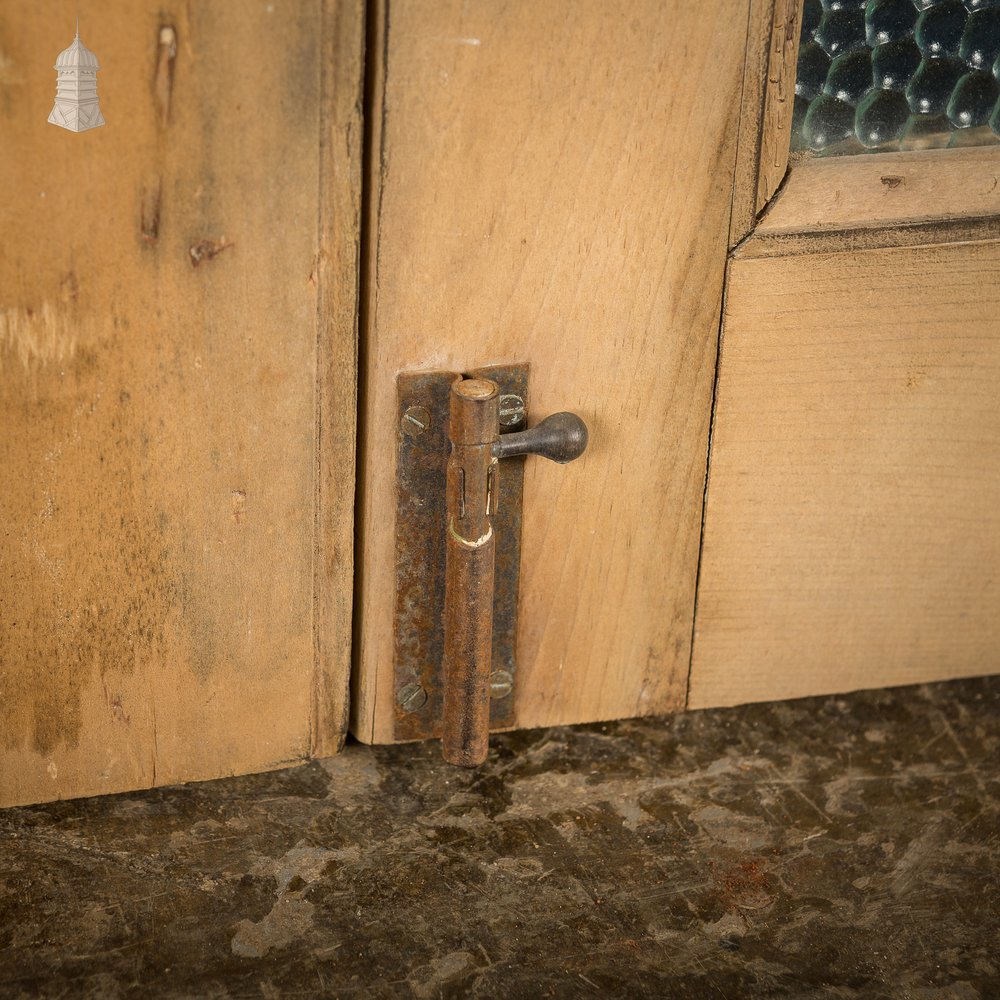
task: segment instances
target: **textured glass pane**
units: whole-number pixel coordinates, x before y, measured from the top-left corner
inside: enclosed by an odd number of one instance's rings
[[[826,155],[986,144],[1000,142],[1000,0],[805,0],[795,93],[793,147]]]

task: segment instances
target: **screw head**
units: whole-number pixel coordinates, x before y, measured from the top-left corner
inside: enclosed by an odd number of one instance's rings
[[[490,695],[492,699],[499,700],[508,696],[512,691],[513,679],[510,673],[505,670],[499,669],[492,672],[490,683]]]
[[[410,682],[403,686],[399,691],[397,695],[398,703],[403,710],[409,712],[417,711],[425,705],[428,699],[428,695],[424,688],[419,684],[415,682]]]
[[[430,413],[426,407],[419,405],[407,407],[401,419],[401,428],[404,434],[411,437],[417,437],[426,431],[430,426]]]
[[[525,420],[525,402],[521,396],[514,394],[502,394],[499,401],[499,422],[501,426],[508,427],[515,426]]]

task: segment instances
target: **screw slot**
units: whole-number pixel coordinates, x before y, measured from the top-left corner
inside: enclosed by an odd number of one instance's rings
[[[412,682],[407,684],[398,692],[397,699],[400,706],[404,711],[411,712],[418,711],[427,703],[428,695],[424,688],[418,683]]]
[[[492,672],[490,683],[490,693],[491,699],[499,700],[508,696],[512,691],[513,679],[510,673],[505,670],[500,669]]]
[[[424,433],[430,426],[431,418],[427,407],[416,405],[407,408],[401,419],[401,428],[404,434],[410,437],[416,437]]]
[[[516,426],[525,420],[525,403],[521,396],[514,394],[501,394],[499,402],[499,422],[501,426],[506,427]]]

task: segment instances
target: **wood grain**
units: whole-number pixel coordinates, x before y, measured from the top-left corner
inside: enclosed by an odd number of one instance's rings
[[[801,0],[751,0],[738,133],[737,159],[729,240],[734,247],[751,232],[758,216],[766,207],[784,178],[788,164],[795,75],[802,10]]]
[[[809,232],[879,227],[934,220],[949,220],[1000,214],[1000,158],[995,147],[962,148],[823,158],[810,157],[797,161],[790,171],[785,187],[755,228],[755,237],[801,231]]]
[[[591,448],[581,460],[564,468],[532,460],[526,470],[516,710],[520,727],[661,712],[684,705],[722,278],[727,245],[748,10],[745,0],[725,1],[711,16],[680,2],[461,3],[457,0],[394,0],[376,4],[376,51],[370,233],[364,347],[360,623],[353,731],[365,741],[393,739],[393,538],[396,374],[410,368],[466,370],[493,363],[530,361],[532,421],[560,408],[578,411],[591,426]]]
[[[763,212],[785,178],[788,167],[796,70],[801,27],[802,5],[798,0],[776,0],[769,46],[766,90],[763,108],[755,210],[758,216]]]
[[[1000,241],[733,260],[728,281],[689,704],[696,708],[966,676],[1000,670],[1000,620],[997,589],[1000,566],[1000,319]]]
[[[357,446],[358,319],[361,240],[365,18],[365,0],[323,0],[322,7],[318,232],[314,274],[317,294],[316,342],[317,346],[314,595],[315,670],[311,726],[311,754],[322,758],[340,750],[347,733],[353,634],[355,465]]]
[[[987,242],[1000,238],[1000,214],[991,216],[919,221],[842,229],[810,229],[771,233],[760,235],[756,233],[732,252],[733,259],[743,259],[837,252],[861,252],[872,249],[901,247],[919,247],[933,244]]]
[[[350,562],[342,550],[350,519],[350,467],[337,488],[329,464],[350,451],[353,288],[335,230],[356,242],[349,197],[333,189],[351,176],[323,177],[320,170],[352,159],[331,134],[350,127],[359,78],[359,5],[275,2],[232,10],[222,1],[168,8],[118,0],[81,19],[81,36],[102,62],[97,85],[107,126],[77,135],[48,125],[56,54],[71,41],[76,8],[68,2],[11,6],[4,14],[0,112],[7,155],[0,159],[0,369],[0,465],[6,472],[0,512],[0,805],[121,790],[275,767],[336,741],[346,675],[349,610],[329,592],[349,586]],[[343,66],[320,84],[326,31],[341,31]],[[317,406],[321,424],[343,421],[341,435],[317,470]],[[336,89],[355,74],[351,99],[320,103],[328,82]],[[324,489],[318,500],[334,527],[316,543],[318,472]],[[321,619],[330,647],[320,665],[313,629]],[[315,546],[337,565],[314,576]],[[322,690],[331,706],[318,712],[311,703]]]

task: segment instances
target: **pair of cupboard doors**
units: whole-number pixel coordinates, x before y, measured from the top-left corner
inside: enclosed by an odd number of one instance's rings
[[[560,408],[580,412],[592,430],[588,453],[567,468],[533,460],[525,470],[514,720],[519,727],[547,726],[985,673],[1000,667],[1000,152],[987,148],[788,161],[799,8],[796,0],[730,0],[705,6],[672,0],[327,0],[176,4],[118,0],[81,12],[81,39],[99,55],[98,92],[107,126],[77,135],[48,125],[55,54],[69,42],[76,8],[56,0],[47,5],[7,5],[0,20],[0,470],[0,805],[11,805],[252,772],[337,752],[349,731],[366,743],[397,739],[393,641],[398,373],[531,363],[531,421]]]

